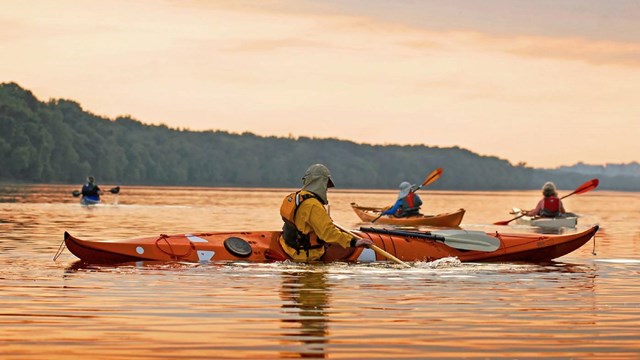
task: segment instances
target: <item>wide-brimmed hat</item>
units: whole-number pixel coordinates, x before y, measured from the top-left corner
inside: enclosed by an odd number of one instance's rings
[[[327,187],[335,187],[335,184],[333,183],[329,169],[323,164],[314,164],[309,167],[306,171],[302,179],[303,181],[312,180],[319,178],[323,178],[327,180]]]
[[[413,185],[408,182],[404,181],[405,182],[400,183],[399,187],[400,191],[398,197],[398,199],[401,199],[405,197],[410,194],[412,187],[415,185]]]
[[[312,192],[321,198],[325,204],[328,203],[327,196],[327,189],[335,186],[331,178],[330,170],[322,164],[314,164],[307,169],[302,179],[304,184],[303,189]]]

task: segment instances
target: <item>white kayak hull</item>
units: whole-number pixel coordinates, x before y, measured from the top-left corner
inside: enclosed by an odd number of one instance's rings
[[[525,216],[521,218],[516,220],[516,224],[520,225],[524,225],[533,226],[550,229],[571,228],[575,228],[577,225],[577,217],[575,216],[561,217],[551,218],[533,217]]]

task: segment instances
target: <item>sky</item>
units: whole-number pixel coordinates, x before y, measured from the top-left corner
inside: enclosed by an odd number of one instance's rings
[[[637,0],[421,0],[232,0],[226,1],[96,0],[0,0],[0,82],[16,82],[42,100],[64,98],[79,102],[85,110],[111,119],[126,114],[144,123],[196,130],[221,130],[236,133],[251,132],[258,135],[328,137],[372,144],[414,144],[443,147],[459,146],[482,155],[493,156],[539,168],[550,168],[582,162],[589,164],[640,162],[640,4]]]

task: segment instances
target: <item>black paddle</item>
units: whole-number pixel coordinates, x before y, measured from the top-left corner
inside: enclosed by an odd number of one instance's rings
[[[395,230],[361,227],[360,230],[369,233],[377,233],[389,235],[395,235],[405,237],[431,240],[441,242],[450,247],[462,250],[467,250],[491,252],[497,250],[501,244],[500,240],[481,231],[453,230],[432,231],[428,232],[412,231]]]
[[[120,188],[121,187],[117,186],[107,191],[113,194],[118,194],[120,190]],[[72,193],[72,194],[74,197],[78,197],[82,195],[81,191],[75,190]]]

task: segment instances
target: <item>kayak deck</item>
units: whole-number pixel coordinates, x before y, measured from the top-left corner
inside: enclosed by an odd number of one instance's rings
[[[423,215],[400,218],[392,216],[380,216],[384,209],[377,207],[368,207],[360,206],[355,203],[351,203],[351,207],[360,219],[364,222],[372,222],[375,220],[375,224],[383,224],[407,226],[423,226],[446,227],[456,227],[460,225],[465,214],[465,210],[461,208],[453,212],[434,215]]]
[[[521,218],[516,220],[516,224],[521,225],[525,225],[534,226],[542,228],[553,229],[559,229],[564,227],[569,228],[576,228],[578,220],[576,216],[562,217],[549,218],[541,217],[531,217],[525,216]]]
[[[100,264],[113,264],[140,261],[185,261],[189,262],[242,260],[256,262],[281,261],[290,260],[279,244],[280,231],[258,231],[256,232],[228,232],[167,235],[123,240],[101,241],[82,240],[64,232],[64,243],[71,252],[85,263]],[[404,261],[431,261],[447,257],[456,257],[462,261],[484,262],[507,261],[544,262],[569,254],[582,246],[592,238],[598,230],[598,225],[583,231],[569,234],[514,234],[486,233],[486,236],[497,239],[499,246],[495,251],[462,250],[447,245],[443,242],[410,235],[390,235],[373,232],[354,231],[360,236],[371,239],[377,246]],[[387,260],[369,249],[361,248],[344,249],[336,245],[332,245],[323,259],[324,262],[341,261],[347,262],[380,261]],[[426,234],[429,232],[415,232],[415,234]]]
[[[101,202],[100,198],[96,197],[84,196],[86,197],[82,197],[80,201],[81,205],[87,206],[92,205],[96,205],[101,203]]]

